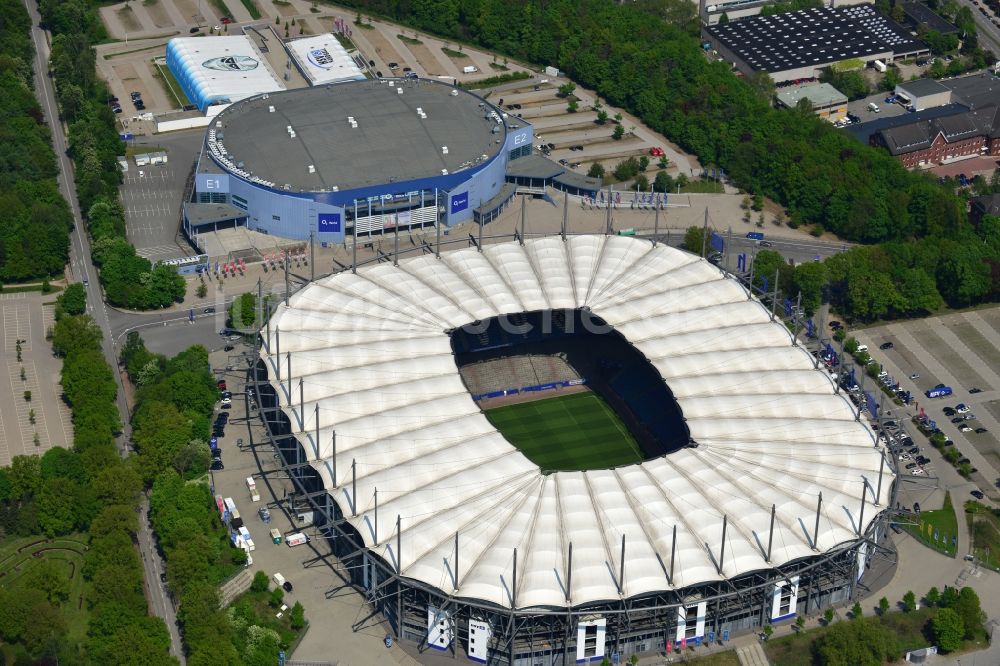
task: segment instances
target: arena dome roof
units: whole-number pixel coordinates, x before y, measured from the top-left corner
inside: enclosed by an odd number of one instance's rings
[[[225,146],[232,161],[242,163],[242,169],[259,178],[300,191],[330,191],[434,177],[475,167],[500,153],[508,128],[521,128],[527,124],[519,118],[503,118],[494,107],[471,93],[432,80],[379,79],[362,81],[347,81],[259,96],[232,105],[215,117],[208,129],[224,133]]]
[[[856,541],[879,512],[861,502],[885,504],[890,497],[891,471],[881,483],[882,455],[869,428],[856,420],[849,401],[836,393],[829,374],[814,369],[812,359],[745,289],[708,262],[676,249],[624,236],[545,238],[423,256],[332,275],[302,289],[272,316],[271,328],[280,329],[281,383],[274,378],[272,357],[262,348],[280,404],[313,467],[365,545],[404,575],[457,597],[517,608],[576,606],[682,588],[778,566]],[[664,378],[682,409],[696,447],[618,469],[544,474],[495,430],[468,393],[453,360],[449,330],[505,313],[589,307],[635,345]],[[671,583],[666,576],[676,527],[676,569]],[[765,560],[773,504],[776,508],[771,561]],[[627,566],[620,592],[618,584],[623,534]],[[823,493],[817,543],[812,543],[819,493]],[[572,576],[568,576],[567,549],[573,543]],[[724,515],[728,522],[724,556],[721,549]],[[336,484],[331,454],[336,429]],[[291,353],[291,378],[284,370],[286,351]],[[356,495],[352,492],[351,463],[355,463]]]

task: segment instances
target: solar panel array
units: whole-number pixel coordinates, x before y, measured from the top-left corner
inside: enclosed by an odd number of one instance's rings
[[[756,71],[777,72],[809,66],[819,66],[850,59],[865,59],[876,54],[891,53],[908,53],[923,47],[902,28],[868,5],[859,5],[839,8],[819,8],[766,16],[760,16],[708,28],[708,32]]]

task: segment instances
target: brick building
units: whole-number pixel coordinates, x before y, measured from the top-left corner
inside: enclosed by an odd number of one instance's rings
[[[985,155],[1000,156],[1000,107],[990,105],[958,114],[896,126],[880,130],[871,135],[871,144],[884,148],[899,159],[906,168],[927,167],[952,162],[965,158]]]

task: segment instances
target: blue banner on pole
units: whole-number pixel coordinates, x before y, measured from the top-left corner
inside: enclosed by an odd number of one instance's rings
[[[762,291],[764,292],[768,292],[769,290],[769,281],[767,277],[765,275],[760,278],[762,282]]]
[[[872,392],[865,392],[866,400],[866,407],[868,411],[872,418],[878,418],[878,405],[875,396]]]
[[[715,250],[720,252],[724,252],[725,243],[723,238],[718,234],[713,231],[711,234],[711,247]]]
[[[807,337],[811,338],[815,337],[814,324],[813,320],[809,319],[811,320],[807,320]]]
[[[787,316],[791,316],[792,312],[792,302],[786,298],[783,303],[785,314]]]

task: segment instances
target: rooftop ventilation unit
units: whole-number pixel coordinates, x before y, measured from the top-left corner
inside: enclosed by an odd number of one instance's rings
[[[446,155],[450,152],[449,151],[447,146],[442,146],[442,154]]]
[[[402,87],[398,87],[400,88],[397,88],[397,92],[400,96],[404,92]]]
[[[296,138],[296,134],[293,129],[293,131],[290,132],[290,138]]]
[[[448,175],[448,170],[446,169],[442,169],[441,171],[442,175]]]
[[[454,96],[458,96],[458,91],[457,89],[453,89],[450,91],[450,95],[454,97]]]
[[[269,113],[273,113],[275,112],[275,108],[273,105],[269,105],[268,109]]]
[[[315,172],[315,166],[313,165],[308,165],[308,173],[310,174],[314,174]]]
[[[332,186],[331,189],[332,192],[338,192],[339,190],[339,186]]]

